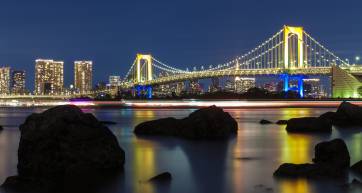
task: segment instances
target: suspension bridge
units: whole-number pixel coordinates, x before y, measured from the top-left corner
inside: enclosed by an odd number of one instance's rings
[[[327,75],[332,77],[333,96],[342,98],[359,97],[362,95],[362,85],[360,75],[362,75],[362,66],[351,65],[337,56],[310,35],[301,27],[284,26],[281,30],[276,33],[262,43],[243,55],[221,64],[211,65],[202,65],[199,70],[184,70],[165,63],[151,55],[138,54],[136,58],[125,76],[122,83],[122,88],[136,88],[137,90],[144,89],[151,97],[152,86],[180,82],[190,80],[229,76],[245,76],[268,75],[282,75],[284,82],[284,92],[289,90],[289,82],[291,78],[298,78],[298,90],[301,96],[303,96],[303,75]]]

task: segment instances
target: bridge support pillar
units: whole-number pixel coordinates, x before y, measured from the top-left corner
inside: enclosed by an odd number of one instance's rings
[[[282,76],[283,82],[284,87],[283,85],[283,91],[286,92],[290,91],[289,90],[289,75],[287,74],[283,74]]]
[[[304,87],[303,82],[304,84],[303,77],[304,76],[299,76],[298,79],[298,91],[300,98],[303,98],[304,96]]]
[[[294,91],[298,92],[300,98],[303,98],[304,96],[304,81],[303,81],[305,77],[302,75],[296,75],[292,76],[288,74],[283,74],[281,75],[283,82],[283,91],[286,92],[290,91]],[[290,87],[290,80],[297,80],[297,87]]]

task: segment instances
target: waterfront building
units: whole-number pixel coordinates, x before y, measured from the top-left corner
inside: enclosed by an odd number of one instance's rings
[[[321,83],[319,78],[313,78],[309,79],[303,79],[304,89],[304,95],[307,97],[318,98],[322,97],[321,90]]]
[[[14,95],[22,95],[26,93],[25,85],[26,81],[25,76],[25,71],[23,70],[17,70],[12,72],[11,83],[11,93]]]
[[[202,93],[202,89],[200,84],[199,84],[198,80],[191,80],[190,83],[190,94],[197,95],[201,94]]]
[[[75,61],[74,64],[74,86],[77,91],[82,94],[87,93],[89,93],[92,89],[92,69],[93,65],[92,61]]]
[[[112,75],[113,76],[109,76],[109,83],[110,87],[117,87],[121,84],[121,80],[120,76],[116,76]]]
[[[263,88],[269,91],[270,92],[277,92],[278,90],[278,84],[274,82],[272,82],[264,84]]]
[[[35,69],[35,91],[34,91],[36,95],[57,95],[62,94],[64,82],[63,71],[64,62],[62,61],[46,60],[42,59],[38,59],[36,60]]]
[[[208,90],[210,92],[217,92],[221,90],[220,83],[220,81],[218,77],[215,77],[211,79],[211,83]]]
[[[177,96],[180,96],[185,90],[185,83],[183,82],[178,82],[176,85],[176,91],[175,92]]]
[[[235,92],[241,94],[239,93],[243,93],[247,92],[250,88],[254,88],[255,86],[255,78],[236,77],[235,80]]]
[[[10,93],[10,75],[11,71],[10,67],[0,67],[0,94],[2,95],[6,95]]]
[[[226,92],[234,92],[235,90],[234,81],[230,80],[226,80],[224,90]]]

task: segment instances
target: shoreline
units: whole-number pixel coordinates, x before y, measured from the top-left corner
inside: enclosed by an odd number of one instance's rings
[[[185,99],[183,100],[131,100],[109,101],[72,101],[62,100],[30,101],[14,100],[4,101],[0,101],[0,108],[43,108],[61,105],[74,105],[86,108],[106,108],[139,109],[178,109],[201,108],[215,105],[222,108],[231,109],[249,109],[256,108],[254,109],[267,108],[337,108],[341,102],[346,101],[362,106],[362,100],[207,100]]]

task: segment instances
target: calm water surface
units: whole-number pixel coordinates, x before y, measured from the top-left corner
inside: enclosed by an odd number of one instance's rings
[[[261,125],[257,122],[261,119],[275,120],[306,116],[316,116],[335,109],[302,108],[278,109],[226,109],[238,122],[239,129],[237,137],[224,141],[191,141],[167,137],[138,138],[132,133],[135,125],[144,121],[172,116],[178,118],[185,117],[195,109],[99,109],[83,108],[83,111],[92,113],[101,120],[115,121],[119,124],[110,126],[110,128],[117,137],[121,146],[126,151],[126,161],[124,177],[110,190],[106,190],[102,192],[153,193],[159,192],[182,193],[211,193],[270,192],[293,193],[346,192],[339,186],[344,183],[339,181],[329,182],[319,182],[302,179],[277,181],[272,175],[274,171],[283,162],[301,163],[310,162],[313,157],[314,147],[318,142],[339,137],[346,141],[351,155],[352,163],[359,161],[362,157],[362,133],[349,130],[341,132],[335,128],[332,134],[321,135],[287,134],[284,126],[272,125]],[[19,139],[18,125],[22,123],[29,114],[42,111],[45,109],[28,109],[2,108],[0,112],[0,125],[5,125],[5,130],[0,133],[0,182],[4,181],[7,176],[16,175],[17,151]],[[149,178],[164,171],[172,172],[173,180],[169,185],[155,186],[142,182]],[[356,176],[350,175],[349,180]]]

